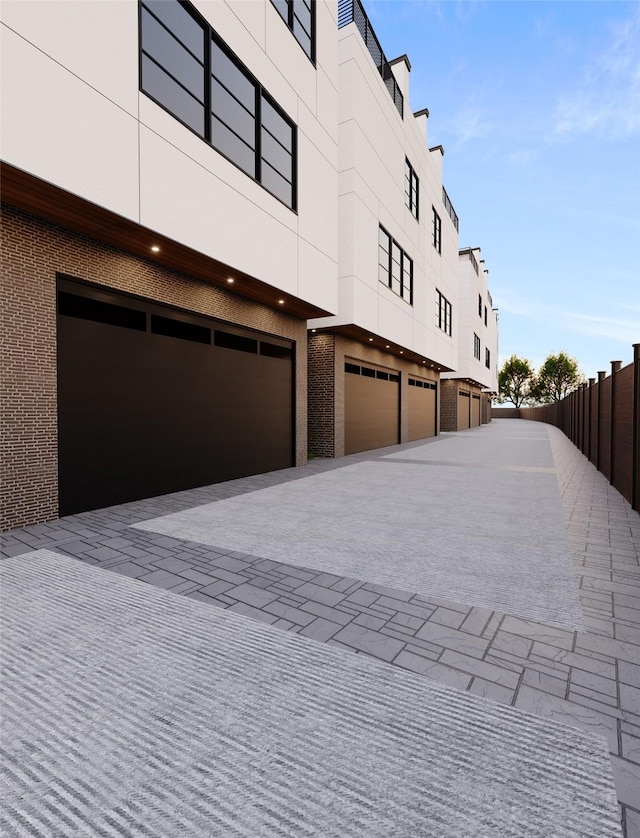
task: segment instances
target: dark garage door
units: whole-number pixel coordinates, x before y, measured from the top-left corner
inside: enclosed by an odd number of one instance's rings
[[[130,297],[62,280],[58,284],[58,390],[60,515],[64,515],[291,466],[293,462],[293,347],[292,343]]]
[[[345,453],[349,454],[399,443],[399,374],[367,365],[346,362],[345,367]]]
[[[426,380],[408,377],[408,442],[436,435],[436,385]]]

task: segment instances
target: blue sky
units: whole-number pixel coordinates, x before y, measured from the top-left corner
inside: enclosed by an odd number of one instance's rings
[[[500,362],[514,353],[539,366],[550,352],[565,351],[577,359],[582,373],[595,377],[598,370],[610,370],[610,360],[632,361],[634,342],[640,342],[640,3],[598,0],[362,0],[388,60],[406,52],[412,64],[410,106],[413,111],[429,107],[429,145],[444,145],[444,182],[460,220],[460,247],[480,246],[489,272],[489,288],[500,313]]]

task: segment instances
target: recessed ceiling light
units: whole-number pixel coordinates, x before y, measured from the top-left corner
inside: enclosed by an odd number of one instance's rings
[[[390,345],[386,345],[385,348],[388,349],[390,348]]]
[[[278,302],[278,304],[283,305],[285,302],[285,300],[283,299],[279,299]]]
[[[318,330],[314,328],[310,331],[312,331],[314,333]]]
[[[156,245],[155,245],[151,247],[151,251],[155,253],[159,252],[160,251],[160,247]]]
[[[369,340],[369,342],[372,342],[373,340],[374,339],[370,337]]]
[[[235,282],[234,278],[230,277],[228,278],[227,279],[227,283],[232,284]]]
[[[400,350],[400,354],[403,354],[403,350]]]

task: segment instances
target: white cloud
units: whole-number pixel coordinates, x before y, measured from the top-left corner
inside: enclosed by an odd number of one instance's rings
[[[584,77],[577,87],[559,97],[556,109],[555,135],[562,137],[592,134],[599,137],[615,139],[640,134],[640,7],[630,19],[611,23],[608,44],[585,69]]]
[[[508,161],[509,165],[526,165],[534,161],[538,157],[537,151],[530,149],[520,149],[509,154]]]
[[[469,103],[457,112],[453,120],[452,129],[456,139],[456,149],[460,148],[470,141],[485,137],[490,134],[492,129],[486,117],[485,110],[475,103]]]
[[[638,311],[634,306],[628,306],[624,315],[618,316],[613,314],[597,315],[557,308],[548,301],[544,304],[511,293],[506,289],[494,290],[494,296],[499,302],[499,309],[501,313],[513,314],[550,327],[560,327],[565,330],[591,337],[604,338],[629,346],[640,341],[640,319],[636,316],[630,316],[630,312]]]

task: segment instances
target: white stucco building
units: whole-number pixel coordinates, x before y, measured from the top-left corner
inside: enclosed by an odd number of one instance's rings
[[[359,1],[339,3],[339,196],[338,200],[339,258],[339,306],[337,316],[310,321],[310,447],[315,453],[332,456],[437,434],[439,425],[439,373],[457,368],[458,280],[457,276],[458,244],[457,216],[442,186],[443,147],[428,147],[428,110],[412,113],[409,107],[410,62],[406,55],[388,63]],[[326,381],[333,379],[333,393],[327,390]]]

